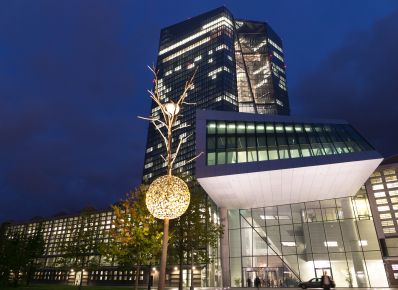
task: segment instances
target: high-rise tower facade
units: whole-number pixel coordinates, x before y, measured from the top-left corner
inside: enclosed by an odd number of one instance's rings
[[[246,112],[262,114],[289,115],[289,105],[286,84],[285,66],[281,40],[266,23],[242,20],[236,20],[226,8],[222,7],[161,30],[158,58],[156,65],[158,81],[159,93],[163,101],[174,100],[182,93],[186,81],[190,79],[195,72],[194,85],[187,98],[187,102],[195,104],[184,106],[180,123],[176,125],[177,129],[175,133],[176,138],[194,134],[189,140],[183,144],[175,164],[176,173],[191,176],[195,174],[195,163],[185,163],[195,156],[195,118],[197,109]],[[165,163],[161,157],[165,150],[159,135],[151,125],[148,131],[143,178],[149,181],[165,173]],[[151,113],[154,117],[161,112],[156,104],[152,102]]]

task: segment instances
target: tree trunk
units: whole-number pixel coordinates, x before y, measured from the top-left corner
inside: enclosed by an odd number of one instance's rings
[[[32,263],[31,261],[27,272],[26,285],[29,286],[32,272],[33,265],[33,261]]]
[[[158,290],[164,290],[165,286],[166,271],[167,259],[167,253],[169,234],[168,236],[169,230],[169,219],[165,218],[167,219],[164,219],[164,224],[163,235],[162,246],[161,261],[160,266],[159,277]]]
[[[152,267],[151,262],[148,267],[148,282],[147,289],[150,290],[151,290],[152,284],[153,282],[151,270],[152,270]]]
[[[135,279],[135,285],[134,289],[137,290],[138,290],[138,284],[140,273],[140,265],[137,265]]]
[[[182,290],[183,288],[183,254],[181,249],[179,252],[179,284],[178,286],[179,290]]]
[[[17,287],[19,278],[19,269],[16,271],[14,271],[14,287]]]

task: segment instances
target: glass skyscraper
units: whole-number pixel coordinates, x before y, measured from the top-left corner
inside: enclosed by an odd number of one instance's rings
[[[188,93],[187,102],[195,104],[183,106],[182,116],[175,132],[176,139],[193,133],[189,140],[183,144],[174,166],[178,174],[194,176],[195,172],[195,163],[185,163],[195,156],[195,123],[196,111],[201,109],[226,111],[247,112],[259,114],[289,114],[289,104],[286,86],[285,68],[282,44],[281,40],[266,23],[242,20],[236,20],[226,8],[222,7],[166,28],[161,31],[157,64],[159,93],[163,101],[174,100],[182,93],[186,81],[190,79],[196,70],[194,88]],[[159,135],[155,128],[151,125],[148,131],[143,176],[143,181],[150,181],[165,173],[165,163],[161,157],[165,150]],[[152,103],[151,114],[156,117],[160,112],[156,104]]]

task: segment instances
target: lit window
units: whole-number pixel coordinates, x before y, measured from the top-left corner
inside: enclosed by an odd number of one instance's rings
[[[208,63],[212,63],[213,62],[213,58],[210,58],[208,61]]]
[[[394,222],[391,220],[385,220],[387,221],[382,221],[381,224],[383,227],[394,226]]]
[[[388,202],[386,198],[382,198],[384,199],[376,199],[376,204],[387,204]]]
[[[163,64],[164,63],[177,57],[199,46],[209,41],[210,41],[210,37],[207,37],[185,48],[170,55],[162,60]]]
[[[378,184],[376,185],[372,185],[372,189],[375,190],[379,190],[384,189],[384,185],[382,184]]]
[[[296,247],[296,243],[294,242],[281,242],[283,246],[288,247]]]
[[[203,26],[202,25],[202,30],[194,34],[189,36],[182,40],[159,51],[159,55],[161,55],[176,48],[189,42],[194,39],[195,39],[220,26],[225,25],[232,27],[232,23],[229,19],[225,17],[222,17],[218,19],[207,24]]]
[[[206,24],[202,26],[202,29],[205,29],[210,27],[221,23],[231,27],[233,27],[233,25],[230,19],[224,16],[223,16],[219,18]]]
[[[281,61],[283,62],[284,61],[283,57],[279,55],[279,54],[274,51],[273,50],[273,55]]]
[[[385,179],[386,182],[397,181],[397,179],[398,181],[397,176],[393,175],[391,176],[386,176]]]
[[[382,179],[380,178],[371,178],[371,184],[375,184],[382,183]]]
[[[202,59],[202,56],[201,55],[197,56],[194,60],[194,62],[196,62]]]
[[[358,241],[359,246],[367,246],[368,244],[367,240],[362,240]]]
[[[256,89],[266,84],[268,81],[267,79],[264,79],[258,83],[254,86]]]
[[[395,170],[396,169],[385,169],[383,172],[384,175],[391,175],[396,173]]]
[[[176,71],[182,70],[181,69],[181,65],[180,65],[176,67],[175,70]]]
[[[397,196],[398,194],[398,190],[390,190],[389,193],[390,196]]]
[[[375,173],[372,173],[371,177],[381,176],[381,173],[377,171],[373,172]]]
[[[387,213],[383,214],[380,214],[380,219],[388,219],[392,218],[391,213]]]
[[[218,51],[224,49],[228,50],[228,49],[227,45],[223,44],[218,46],[217,46],[215,50]]]
[[[338,247],[338,242],[336,241],[325,241],[324,244],[325,247]]]
[[[398,187],[398,182],[391,182],[393,183],[389,183],[385,184],[387,185],[387,188],[394,188]]]
[[[391,227],[393,228],[383,228],[383,232],[386,234],[389,234],[396,233],[396,232],[395,228]]]
[[[148,168],[149,168],[153,166],[153,162],[151,162],[149,163],[144,166],[146,170]]]
[[[283,52],[282,48],[273,41],[271,40],[273,39],[268,38],[268,40],[270,44],[281,52]]]
[[[380,212],[385,211],[389,211],[390,210],[389,206],[378,206],[378,211]]]
[[[374,194],[375,198],[384,197],[386,196],[385,193],[386,192],[374,192]]]
[[[391,199],[391,203],[398,203],[398,197],[392,197]]]
[[[260,218],[263,220],[274,220],[275,218],[275,216],[265,215],[260,215]]]

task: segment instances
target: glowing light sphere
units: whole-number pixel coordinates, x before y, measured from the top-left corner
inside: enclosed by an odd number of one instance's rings
[[[164,175],[153,181],[146,194],[146,205],[151,214],[158,219],[173,219],[182,215],[188,208],[190,201],[190,193],[187,184],[181,179],[175,176],[169,175]]]

